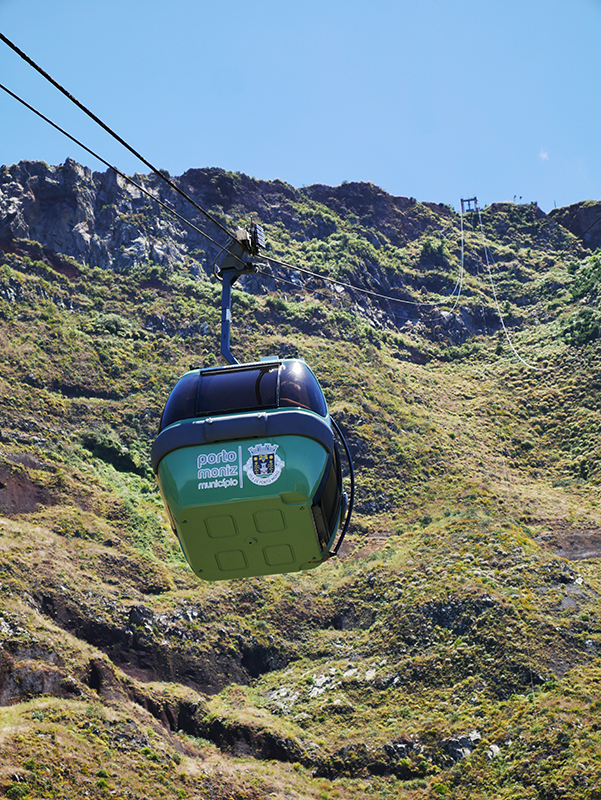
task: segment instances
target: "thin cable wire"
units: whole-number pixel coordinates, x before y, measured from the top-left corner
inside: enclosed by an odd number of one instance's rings
[[[601,221],[601,216],[599,216],[594,222],[585,229],[582,233],[575,237],[571,243],[558,253],[558,257],[562,256],[565,253],[569,252],[576,243],[584,239],[585,234]]]
[[[157,198],[142,186],[99,155],[5,86],[0,83],[0,88],[9,95],[106,166],[162,208],[219,248],[218,256],[226,249],[198,227],[175,210]],[[429,306],[437,309],[440,304],[423,303],[401,299],[352,285],[263,254],[262,259],[288,269],[300,272],[347,289],[389,301],[418,307]],[[515,355],[527,366],[536,370],[541,370],[524,361],[515,349],[505,326],[498,302],[488,259],[487,249],[484,243],[484,236],[481,217],[478,209],[485,254],[492,289],[500,320],[508,342]],[[452,309],[455,310],[460,299],[464,268],[464,252],[463,213],[460,217],[461,231],[461,256],[460,275],[449,297],[454,296],[459,282],[459,290]],[[256,273],[299,288],[297,284],[286,279],[257,270]],[[244,261],[234,256],[241,263],[246,266]],[[0,38],[6,39],[0,32]],[[191,201],[196,208],[195,202]],[[223,229],[230,236],[227,230]]]
[[[15,44],[0,32],[0,40],[2,41],[65,96],[144,164],[156,175],[232,239],[236,238],[234,234],[203,208],[161,171],[145,158],[127,142],[67,90]],[[439,304],[428,303],[405,300],[351,285],[272,258],[262,255],[263,259],[280,265],[289,269],[293,269],[342,286],[348,290],[360,292],[364,294],[393,302],[419,307],[427,306],[438,309]],[[95,153],[83,145],[4,87],[3,88],[10,94],[81,146],[88,152],[98,158]],[[119,174],[124,175],[103,159],[98,159]],[[139,187],[146,194],[156,200],[152,195]]]
[[[438,309],[445,303],[432,303],[407,300],[380,293],[344,282],[312,271],[266,255],[261,253],[261,259],[268,261],[286,268],[301,272],[322,280],[342,287],[348,290],[355,291],[377,298],[389,301],[417,307],[429,307],[433,309]],[[459,291],[452,309],[454,312],[460,299],[464,273],[463,260],[463,238],[462,240],[462,256],[460,268],[460,274],[452,291],[445,299],[449,299],[454,296],[457,290],[457,285],[459,282]]]
[[[458,288],[457,296],[451,311],[454,311],[457,307],[462,291],[464,272],[464,240],[463,217],[463,208],[461,208],[460,217],[460,237],[461,245],[460,268],[460,273],[450,296],[454,295]]]
[[[301,284],[300,286],[294,282],[290,280],[265,272],[261,270],[257,270],[256,273],[251,274],[258,274],[278,282],[284,283],[292,286],[298,290],[305,287]]]
[[[146,159],[125,140],[114,131],[95,114],[76,98],[48,73],[15,44],[0,32],[0,38],[3,42],[87,115],[151,170],[156,175],[233,240],[237,237],[203,208],[161,171]],[[289,269],[293,269],[340,286],[351,291],[356,291],[376,298],[411,306],[439,308],[441,304],[428,303],[406,300],[359,287],[315,273],[309,270],[263,255],[263,259]],[[103,159],[99,160],[134,185],[145,194],[153,199],[180,219],[190,225],[208,239],[216,244],[212,239],[156,198]],[[2,88],[53,126],[96,158],[98,157],[93,151],[83,145],[9,90],[2,86]],[[458,296],[453,307],[455,311],[460,296]],[[455,295],[455,287],[449,297]]]
[[[577,240],[579,239],[583,239],[584,235],[591,229],[599,222],[601,221],[601,216],[599,216],[596,220],[583,231],[577,238]]]
[[[264,276],[277,282],[284,283],[293,287],[298,290],[307,288],[307,284],[298,284],[291,280],[257,269],[254,274],[259,274]],[[313,275],[318,278],[340,285],[345,286],[338,281],[322,276],[318,274],[309,272],[309,274]],[[353,286],[352,289],[358,291],[367,291]],[[299,269],[295,267],[294,269],[303,272],[308,272],[307,270]],[[396,300],[388,296],[382,295],[382,297],[385,297],[390,300]],[[408,301],[399,301],[400,302],[410,302]]]
[[[478,216],[484,254],[491,287],[498,315],[507,341],[511,349],[520,362],[530,369],[541,372],[547,369],[533,365],[526,361],[518,352],[514,346],[508,331],[506,327],[500,307],[492,274],[491,265],[489,261],[489,253],[486,244],[480,209],[478,206]],[[490,253],[490,261],[494,261]]]
[[[433,308],[438,308],[439,304],[406,300],[394,297],[352,285],[330,277],[319,274],[305,268],[300,267],[266,255],[261,253],[261,259],[276,264],[285,268],[294,270],[342,287],[348,290],[355,291],[374,297],[390,301],[418,307],[429,306]]]
[[[156,197],[141,185],[112,165],[98,154],[51,120],[35,108],[2,84],[0,82],[0,88],[14,99],[87,152],[122,178],[127,182],[153,201],[162,208],[199,234],[218,247],[222,253],[225,248],[205,232],[189,220],[184,217],[175,210]],[[241,263],[245,265],[245,262],[235,256]]]
[[[71,94],[41,67],[4,35],[0,32],[0,39],[11,49],[86,114],[159,177],[176,192],[191,204],[208,219],[231,238],[235,240],[235,235],[213,216],[203,208],[161,171],[145,158],[126,141],[114,131],[97,116]]]
[[[103,158],[95,152],[5,86],[0,83],[0,88],[24,106],[117,174],[174,216],[200,234],[219,248],[215,261],[226,248],[218,243],[207,234],[172,208],[161,201],[139,184]],[[419,302],[400,299],[359,287],[316,273],[304,268],[261,254],[261,259],[295,271],[301,272],[331,283],[339,285],[348,290],[360,292],[381,299],[418,307],[428,307],[437,308],[437,304]],[[184,193],[185,197],[189,199],[196,208],[201,208]],[[247,266],[243,260],[234,256],[242,265]],[[229,237],[235,238],[227,230],[223,228]],[[0,38],[5,39],[1,33]],[[157,173],[163,178],[162,173]]]

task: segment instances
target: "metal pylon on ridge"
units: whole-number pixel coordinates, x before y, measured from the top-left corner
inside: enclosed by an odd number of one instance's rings
[[[474,197],[466,199],[461,199],[461,209],[462,215],[466,211],[477,211],[479,210],[477,197]]]

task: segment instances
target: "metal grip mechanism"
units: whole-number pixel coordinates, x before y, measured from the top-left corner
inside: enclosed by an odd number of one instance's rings
[[[263,227],[253,222],[248,229],[237,228],[236,238],[232,240],[228,247],[216,273],[217,278],[222,281],[221,330],[221,353],[230,365],[239,363],[230,351],[231,305],[231,287],[241,275],[256,272],[257,266],[251,262],[245,260],[243,256],[260,256],[260,250],[266,246]]]

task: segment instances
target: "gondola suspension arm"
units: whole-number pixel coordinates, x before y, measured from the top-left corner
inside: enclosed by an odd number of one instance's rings
[[[221,326],[221,353],[228,363],[234,365],[239,363],[230,350],[231,311],[232,286],[241,275],[257,272],[257,265],[244,260],[244,256],[256,256],[260,254],[260,249],[265,247],[265,241],[263,228],[254,222],[249,229],[238,228],[236,232],[236,238],[231,241],[215,275],[222,283]]]

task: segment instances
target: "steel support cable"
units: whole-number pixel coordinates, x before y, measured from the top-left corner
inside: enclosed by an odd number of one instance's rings
[[[274,262],[284,267],[307,274],[327,282],[335,284],[351,290],[360,292],[390,301],[402,303],[420,307],[430,305],[434,308],[439,307],[433,304],[422,303],[394,298],[390,296],[377,293],[321,275],[292,265],[288,265],[283,262]],[[307,284],[298,284],[282,277],[259,270],[255,274],[260,274],[273,280],[288,284],[298,289],[303,289],[307,288]],[[261,254],[262,259],[271,261],[273,260]]]
[[[4,35],[0,31],[0,38],[3,42],[87,115],[122,145],[183,198],[232,239],[236,239],[235,235],[212,215],[204,209],[160,170],[153,165],[82,103],[71,94],[41,67]]]
[[[464,238],[463,215],[463,208],[460,214],[460,235],[461,247],[460,268],[460,272],[452,292],[450,296],[453,296],[457,292],[456,298],[451,311],[455,311],[461,297],[464,273]]]
[[[0,83],[0,88],[55,129],[72,141],[95,158],[179,220],[217,246],[219,250],[217,258],[226,248],[172,208],[160,200],[138,183],[107,161],[93,150],[84,144],[4,85]],[[261,254],[260,258],[285,268],[304,273],[327,282],[342,286],[348,290],[356,291],[382,299],[419,307],[428,306],[436,307],[434,304],[403,300],[362,288],[316,273],[304,268]],[[256,272],[279,281],[293,283],[285,279],[259,271]],[[247,263],[237,257],[232,256],[246,267]],[[232,236],[226,229],[227,236]],[[0,33],[0,37],[4,38]],[[195,205],[194,201],[190,201]]]
[[[583,239],[584,235],[591,229],[600,221],[601,221],[601,216],[600,216],[579,235],[576,239],[577,240]],[[571,244],[570,247],[572,246]]]
[[[304,285],[300,285],[288,279],[265,272],[261,270],[256,270],[256,273],[250,273],[261,275],[277,282],[284,283],[293,287],[298,290],[306,287]]]
[[[98,154],[51,120],[38,110],[5,86],[0,83],[0,88],[10,96],[16,100],[29,110],[76,144],[141,192],[152,200],[158,205],[193,230],[218,247],[222,253],[225,248],[201,229],[155,196],[141,185],[112,165]],[[236,259],[241,263],[246,266],[245,262],[240,259]]]
[[[260,258],[269,262],[283,267],[289,269],[300,272],[333,284],[341,286],[348,290],[355,291],[384,300],[420,307],[429,306],[437,309],[438,304],[413,301],[397,298],[370,290],[355,286],[339,280],[313,272],[305,268],[302,268],[278,259],[273,258],[262,253]]]
[[[171,188],[218,227],[234,241],[236,236],[204,209],[162,172],[146,159],[125,140],[114,131],[95,114],[76,98],[15,44],[0,32],[0,39],[27,63],[47,80],[65,96],[144,164]],[[368,290],[330,278],[312,272],[263,255],[262,258],[290,269],[297,270],[329,282],[342,286],[347,289],[390,301],[418,307],[426,306],[439,307],[435,304],[404,300]],[[92,151],[84,147],[86,151],[97,157]],[[107,164],[103,159],[99,159],[102,163]],[[110,169],[116,169],[110,165]]]
[[[478,207],[478,218],[487,270],[492,291],[499,319],[507,341],[512,351],[519,361],[529,368],[541,372],[547,371],[546,368],[536,366],[529,363],[519,354],[514,345],[505,324],[498,299],[495,286],[493,279],[491,267],[491,261],[494,265],[494,261],[491,253],[489,258],[489,253],[486,243],[480,210]]]
[[[595,225],[601,221],[601,215],[596,220],[585,229],[582,233],[577,236],[573,234],[575,237],[571,243],[567,246],[562,249],[557,255],[559,257],[568,252],[574,247],[576,243],[580,241],[584,244],[583,239],[587,232],[592,229]]]
[[[283,283],[291,286],[297,290],[302,289],[307,287],[304,283],[300,285],[288,279],[272,274],[270,274],[261,270],[256,270],[255,274],[261,275],[277,282]],[[351,287],[358,291],[366,291],[356,288],[358,287]],[[324,278],[324,280],[334,280],[325,278]],[[316,277],[321,277],[323,276],[316,275]],[[390,299],[394,300],[394,298],[386,298]],[[407,302],[405,301],[398,301],[401,302]]]
[[[417,307],[429,307],[436,309],[441,307],[444,303],[431,303],[406,300],[370,290],[347,283],[312,271],[266,255],[262,253],[260,257],[261,259],[288,269],[294,270],[342,287],[348,290],[355,291],[377,298],[389,301]],[[448,296],[449,299],[455,295],[458,282],[460,288],[453,309],[454,311],[460,298],[464,272],[463,267],[463,238],[462,243],[460,274],[452,291]]]
[[[236,241],[236,236],[203,208],[161,171],[146,159],[125,140],[114,131],[95,114],[76,98],[14,43],[0,32],[0,38],[3,42],[87,115],[123,146],[177,193],[232,239]],[[438,304],[404,300],[365,289],[314,273],[310,271],[263,255],[262,258],[290,269],[294,269],[341,286],[347,289],[390,301],[418,307],[427,306],[438,308]],[[86,151],[97,157],[92,151],[84,147]],[[102,163],[107,164],[103,159],[99,159]],[[111,169],[115,169],[112,165],[108,165]]]

